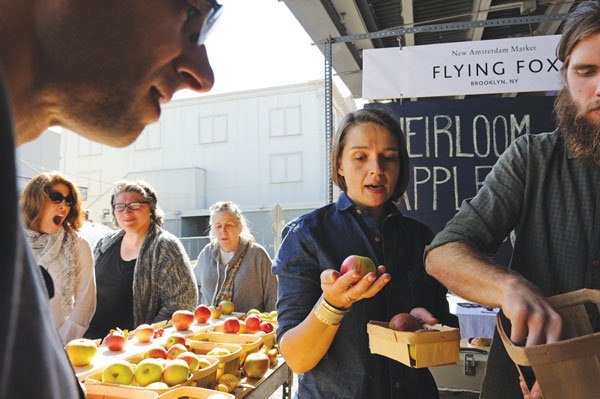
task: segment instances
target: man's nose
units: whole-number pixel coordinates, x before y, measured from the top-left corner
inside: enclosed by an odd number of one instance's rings
[[[175,65],[176,71],[180,78],[181,83],[178,89],[187,88],[199,92],[207,92],[213,87],[214,81],[214,75],[210,64],[205,45],[198,46],[192,45],[175,60]]]

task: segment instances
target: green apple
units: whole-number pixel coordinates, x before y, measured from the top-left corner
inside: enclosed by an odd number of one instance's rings
[[[230,301],[226,300],[222,300],[224,301],[219,302],[218,307],[222,310],[223,314],[227,315],[231,314],[234,310],[234,303]]]
[[[70,361],[73,366],[85,366],[90,364],[97,351],[97,346],[94,341],[87,339],[75,339],[66,344],[65,349]]]
[[[126,361],[122,360],[115,360],[107,366],[104,370],[102,374],[102,381],[108,383],[118,384],[125,385],[129,385],[133,382],[134,374],[133,368],[131,364]]]
[[[211,306],[210,305],[209,309],[211,313],[211,318],[214,319],[218,319],[220,318],[222,314],[222,310],[219,307]]]
[[[258,314],[262,313],[258,310],[256,309],[252,309],[250,310],[246,313],[248,316],[254,314],[258,315]]]
[[[172,346],[175,344],[181,344],[185,346],[186,346],[186,341],[185,337],[182,336],[177,334],[171,334],[167,339],[164,345],[164,347],[168,350]]]
[[[154,382],[160,381],[162,377],[163,368],[160,362],[156,359],[152,358],[148,358],[141,361],[137,366],[135,370],[135,379],[138,384],[143,387],[148,385]]]
[[[185,382],[188,378],[190,371],[187,362],[181,359],[175,359],[167,363],[163,371],[163,380],[167,385],[172,386]]]

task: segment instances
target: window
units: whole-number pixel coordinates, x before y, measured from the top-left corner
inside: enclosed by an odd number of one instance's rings
[[[226,114],[222,114],[220,115],[216,115],[201,117],[199,120],[199,143],[201,144],[221,142],[226,142],[228,139],[228,123]]]
[[[135,142],[134,149],[138,150],[157,149],[161,147],[161,125],[158,121],[149,125],[147,125]]]
[[[298,151],[297,153],[273,154],[270,157],[270,183],[277,183],[300,182],[302,181],[302,154]]]
[[[276,137],[296,135],[301,135],[301,117],[300,106],[296,106],[279,108],[274,108],[269,110],[269,129],[271,137]]]

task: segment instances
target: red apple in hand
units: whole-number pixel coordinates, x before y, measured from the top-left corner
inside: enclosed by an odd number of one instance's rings
[[[360,273],[360,278],[371,272],[376,273],[376,267],[373,261],[369,258],[355,255],[351,255],[346,258],[342,263],[340,271],[341,275],[343,275],[350,271],[355,270]]]
[[[413,332],[421,329],[421,325],[418,319],[407,313],[399,313],[392,318],[389,323],[389,328],[399,331],[406,331]]]
[[[103,343],[107,346],[109,350],[114,351],[121,351],[125,345],[127,341],[127,334],[128,334],[127,330],[122,330],[117,328],[112,330],[111,330],[109,334],[105,337]]]
[[[246,318],[246,326],[249,331],[255,331],[259,330],[259,326],[262,321],[260,317],[256,315],[251,315]]]
[[[174,327],[179,331],[188,330],[190,325],[194,322],[194,315],[191,311],[185,310],[178,310],[172,314],[172,322]]]
[[[211,313],[209,307],[205,305],[201,304],[196,308],[194,313],[194,317],[197,323],[200,324],[206,323],[211,316]]]
[[[143,325],[138,326],[134,332],[134,335],[138,342],[143,343],[147,343],[149,342],[153,339],[155,331],[153,327],[151,325],[147,324],[141,324]]]
[[[240,328],[240,324],[238,319],[235,317],[229,317],[224,321],[223,325],[225,334],[226,333],[238,333]]]

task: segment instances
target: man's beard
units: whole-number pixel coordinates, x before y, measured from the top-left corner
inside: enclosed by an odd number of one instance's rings
[[[591,121],[588,116],[589,112],[596,109],[600,109],[600,101],[596,101],[584,107],[581,107],[575,104],[566,86],[560,92],[555,102],[555,109],[560,133],[564,139],[566,147],[572,156],[585,164],[595,166],[600,166],[600,123]]]

